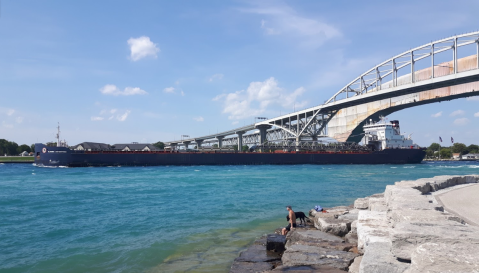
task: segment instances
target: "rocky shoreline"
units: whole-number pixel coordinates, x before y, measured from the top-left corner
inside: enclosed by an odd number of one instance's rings
[[[473,183],[479,183],[479,175],[467,176],[439,176],[411,181],[401,181],[386,187],[385,192],[356,200],[352,206],[342,206],[326,209],[327,213],[317,212],[313,209],[309,212],[310,219],[304,226],[300,225],[286,236],[280,235],[280,229],[257,240],[237,257],[231,266],[230,273],[257,272],[323,272],[334,273],[338,272],[365,273],[403,272],[408,273],[431,272],[479,272],[479,255],[476,250],[479,245],[479,227],[467,223],[460,217],[447,211],[435,198],[435,194],[446,188]]]

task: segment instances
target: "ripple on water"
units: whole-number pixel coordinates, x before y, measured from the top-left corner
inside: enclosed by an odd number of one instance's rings
[[[138,168],[131,167],[79,168],[34,168],[26,164],[4,164],[0,169],[0,215],[2,231],[0,235],[0,247],[3,256],[0,268],[18,272],[105,272],[109,271],[126,272],[173,272],[184,271],[225,272],[238,253],[256,238],[285,224],[285,205],[292,205],[294,210],[305,211],[318,204],[327,207],[350,204],[357,198],[384,191],[385,185],[400,181],[445,174],[477,174],[478,162],[442,162],[413,165],[369,165],[233,166],[152,167]]]

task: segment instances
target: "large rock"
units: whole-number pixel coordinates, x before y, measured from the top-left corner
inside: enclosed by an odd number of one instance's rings
[[[428,243],[420,245],[413,252],[411,256],[411,264],[410,269],[406,272],[411,273],[421,273],[426,272],[430,273],[451,272],[479,272],[479,255],[477,250],[478,245],[470,244],[466,242],[457,242],[452,244],[438,243]]]
[[[325,232],[338,236],[342,236],[346,235],[349,231],[351,227],[351,224],[353,220],[349,219],[338,219],[330,217],[326,218],[319,217],[315,217],[315,219],[314,224],[316,228],[324,232]]]
[[[367,197],[365,198],[359,198],[355,200],[354,204],[354,208],[357,209],[364,210],[368,209],[369,205],[369,198]]]
[[[378,242],[390,242],[389,235],[389,228],[386,215],[386,212],[370,211],[360,211],[358,218],[357,226],[358,242],[358,250],[363,252],[366,247],[371,243]]]
[[[265,262],[271,262],[280,260],[281,258],[280,254],[275,252],[267,251],[266,250],[265,246],[261,245],[253,245],[244,251],[240,253],[239,257],[235,259],[235,262],[248,262],[252,263]]]
[[[351,252],[339,251],[320,247],[305,245],[292,245],[287,248],[282,257],[283,266],[313,265],[323,265],[332,267],[337,268],[342,270],[346,270],[353,261],[356,256],[358,255]]]
[[[451,220],[456,221],[460,223],[464,222],[458,217],[454,215],[449,214],[434,210],[414,210],[405,209],[401,210],[393,210],[387,213],[388,220],[394,224],[401,222],[407,222],[411,223],[412,222],[416,223],[421,222],[431,222],[438,221]]]
[[[389,242],[378,242],[374,243],[371,243],[366,250],[360,264],[359,271],[361,273],[401,273],[409,268],[409,264],[400,262],[393,256],[390,250],[391,246]]]
[[[269,234],[267,235],[266,244],[266,250],[271,251],[278,252],[282,253],[285,249],[286,240],[286,236],[277,234]]]
[[[385,199],[384,197],[372,197],[370,198],[369,199],[369,210],[372,211],[387,211],[388,208],[386,204]]]
[[[269,263],[265,262],[234,262],[231,267],[229,273],[252,273],[261,272],[273,269],[273,265]]]
[[[322,232],[318,230],[296,230],[291,233],[286,244],[286,249],[294,245],[305,245],[344,251],[348,251],[356,246],[355,244],[347,243],[342,239],[327,233]]]
[[[348,272],[351,273],[359,273],[359,270],[360,264],[362,260],[363,256],[359,256],[355,258],[353,262],[350,266]]]
[[[479,228],[474,226],[468,226],[457,223],[458,222],[443,220],[445,221],[437,221],[418,223],[396,223],[395,227],[390,230],[390,237],[392,244],[392,252],[397,258],[405,260],[411,260],[411,256],[417,247],[422,244],[439,242],[447,244],[453,244],[458,242],[465,241],[475,245],[479,248]]]
[[[279,266],[273,270],[264,272],[265,273],[275,273],[279,272],[296,273],[315,273],[319,272],[324,273],[344,273],[345,271],[332,267],[321,265],[301,265],[299,266]]]

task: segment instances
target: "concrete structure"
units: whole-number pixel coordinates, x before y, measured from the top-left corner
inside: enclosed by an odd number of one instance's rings
[[[209,144],[218,142],[220,137],[223,145],[238,145],[239,151],[244,142],[248,144],[270,142],[294,141],[298,144],[303,141],[316,141],[322,137],[328,136],[339,141],[352,141],[359,142],[364,135],[362,128],[365,122],[371,119],[377,121],[381,117],[403,109],[420,105],[479,95],[479,32],[473,32],[436,41],[404,52],[373,67],[349,83],[323,104],[303,110],[258,122],[247,126],[215,134],[187,140],[192,142],[205,141]],[[458,58],[459,50],[468,45],[476,47],[476,54],[463,58]],[[436,55],[447,51],[451,53],[451,61],[437,63],[435,59]],[[165,142],[171,146],[182,145],[185,140]],[[250,131],[257,131],[251,134],[245,134]]]

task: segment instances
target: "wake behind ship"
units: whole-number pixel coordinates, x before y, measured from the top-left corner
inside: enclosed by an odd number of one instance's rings
[[[59,166],[78,167],[101,166],[149,166],[172,165],[257,165],[272,164],[276,165],[297,164],[409,164],[420,163],[425,155],[425,150],[419,147],[410,139],[400,134],[399,121],[392,121],[388,123],[377,123],[364,126],[365,135],[364,140],[365,145],[359,145],[352,143],[332,143],[310,142],[305,149],[286,144],[266,143],[251,148],[249,152],[237,152],[231,149],[165,150],[159,150],[150,144],[137,144],[139,143],[110,145],[99,143],[82,143],[72,147],[68,147],[65,142],[61,142],[57,134],[57,147],[53,147],[40,143],[35,144],[35,165],[40,166]]]

